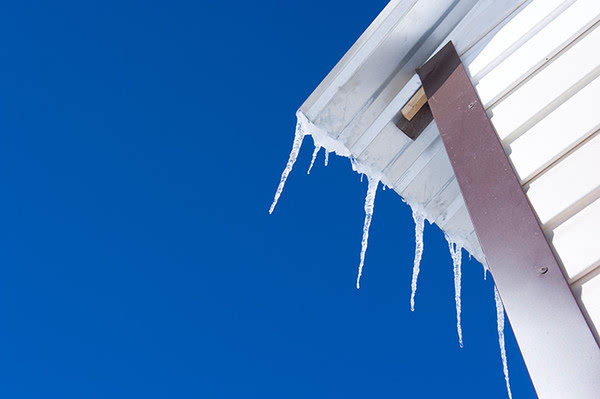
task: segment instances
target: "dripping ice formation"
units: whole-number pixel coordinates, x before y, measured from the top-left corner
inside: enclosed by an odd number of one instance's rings
[[[510,385],[505,345],[504,330],[504,309],[498,292],[496,287],[494,287],[494,292],[496,308],[497,318],[497,323],[499,342],[503,367],[503,371],[505,379],[507,392],[509,399],[512,399],[512,395]]]
[[[390,187],[394,186],[384,178],[381,172],[357,161],[351,154],[350,150],[341,142],[329,136],[327,132],[319,128],[306,117],[301,111],[296,112],[297,122],[293,144],[286,166],[283,171],[269,213],[272,214],[276,206],[284,188],[287,179],[293,168],[296,161],[302,145],[304,137],[308,135],[312,136],[316,148],[325,148],[325,167],[328,164],[329,154],[333,152],[339,156],[346,157],[351,160],[352,167],[355,172],[375,178]],[[316,157],[315,153],[319,153],[316,150],[312,155]]]
[[[461,320],[461,277],[462,247],[456,243],[446,234],[446,239],[448,242],[449,248],[453,262],[454,279],[455,293],[456,311],[457,319],[457,331],[459,340],[459,344],[462,349],[463,345],[462,333]]]
[[[482,265],[484,274],[484,280],[487,280],[487,273],[489,270],[487,263],[484,261],[483,263],[482,261]]]
[[[296,161],[305,135],[304,130],[302,123],[299,121],[297,122],[294,140],[292,149],[289,156],[288,161],[284,170],[281,176],[280,182],[276,191],[273,202],[269,210],[269,213],[272,214],[275,208],[285,185],[288,176],[290,172],[291,172]]]
[[[314,149],[311,161],[307,174],[310,174],[311,171],[315,162],[317,155],[321,147],[319,146],[315,146],[315,149]],[[326,153],[327,155],[327,152]]]
[[[272,214],[284,188],[287,179],[296,161],[304,138],[307,134],[312,136],[314,141],[315,147],[308,171],[309,175],[320,148],[325,147],[325,165],[327,166],[330,151],[338,155],[350,158],[353,170],[362,175],[366,175],[368,179],[368,185],[367,194],[365,200],[365,217],[361,246],[360,261],[356,286],[360,289],[360,280],[362,273],[368,242],[369,230],[372,218],[376,191],[378,186],[379,182],[383,180],[381,172],[377,172],[369,167],[358,162],[351,154],[344,144],[332,138],[324,131],[320,129],[311,122],[306,117],[302,112],[298,111],[297,114],[298,121],[296,127],[295,135],[292,148],[285,168],[281,176],[280,182],[276,191],[274,199],[269,211]],[[391,186],[390,182],[384,181],[384,185]]]
[[[359,288],[368,242],[369,230],[373,213],[375,195],[379,182],[383,183],[383,188],[395,188],[382,172],[358,161],[342,141],[332,138],[329,134],[312,123],[302,112],[298,111],[297,116],[298,120],[292,148],[289,158],[278,185],[269,213],[272,213],[284,188],[287,178],[297,159],[305,135],[311,135],[315,146],[308,172],[309,174],[321,147],[325,148],[325,166],[327,166],[329,153],[334,152],[339,156],[346,157],[350,159],[353,170],[362,176],[366,175],[368,179],[368,187],[365,202],[365,219],[363,230],[359,269],[357,280],[357,288]],[[453,233],[452,237],[445,233],[453,262],[457,324],[457,330],[460,347],[463,347],[461,321],[461,265],[462,249],[467,240],[462,234]],[[415,256],[413,266],[413,277],[411,287],[411,310],[414,310],[414,300],[423,249],[423,236],[424,220],[429,218],[419,205],[412,204],[403,197],[403,201],[408,203],[413,211],[413,218],[415,222]],[[508,396],[512,399],[509,380],[504,335],[504,310],[498,293],[495,288],[495,296],[497,315],[497,322],[499,342]],[[477,259],[483,264],[484,280],[487,275],[488,267],[484,259]]]
[[[423,237],[424,223],[425,219],[424,215],[416,211],[414,207],[412,214],[415,224],[415,255],[414,259],[412,279],[411,288],[411,296],[410,301],[411,307],[411,311],[414,311],[415,300],[415,296],[417,288],[417,280],[420,268],[420,264],[422,256],[423,250]]]
[[[360,262],[358,270],[358,274],[355,288],[360,289],[360,281],[364,264],[365,256],[368,244],[369,231],[373,213],[376,191],[379,183],[378,179],[368,176],[368,187],[364,205],[365,213],[365,217],[363,229],[363,234],[361,244]]]

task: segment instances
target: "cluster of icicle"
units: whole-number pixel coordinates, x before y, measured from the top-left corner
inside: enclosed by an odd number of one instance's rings
[[[354,158],[344,146],[340,147],[339,143],[335,143],[322,134],[316,131],[307,132],[307,125],[311,124],[303,114],[298,113],[298,119],[292,148],[286,166],[283,171],[269,213],[272,214],[277,204],[285,185],[287,179],[298,157],[304,138],[308,134],[312,135],[315,143],[315,147],[307,173],[310,174],[320,149],[325,147],[325,166],[327,166],[329,153],[334,151],[339,155],[349,157],[354,170],[361,175],[361,183],[364,173],[368,179],[368,185],[364,208],[365,216],[361,246],[360,259],[356,284],[357,289],[359,289],[368,243],[369,231],[373,214],[376,192],[382,177],[358,164]],[[462,246],[446,236],[453,264],[458,339],[460,348],[463,347],[461,320],[461,278]],[[412,207],[415,226],[415,253],[411,286],[410,307],[414,311],[418,277],[423,251],[423,238],[425,215]],[[496,306],[498,334],[504,375],[509,399],[512,399],[508,370],[504,336],[504,309],[497,290],[494,286],[494,293]],[[328,150],[326,146],[321,144],[324,139],[334,149]],[[485,280],[489,267],[484,263],[483,267]],[[386,184],[382,185],[385,191]]]
[[[356,284],[358,290],[359,289],[368,243],[369,231],[373,214],[375,197],[380,180],[378,177],[374,177],[358,164],[355,159],[351,157],[353,169],[361,174],[361,182],[363,174],[367,174],[368,180],[368,187],[364,205],[365,215],[361,245],[360,260]],[[298,119],[292,148],[286,166],[283,171],[272,203],[269,209],[269,213],[272,214],[282,193],[288,177],[296,161],[304,139],[307,134],[305,125],[308,124],[308,120],[301,114],[298,114]],[[317,138],[313,133],[313,138],[315,142],[315,147],[307,173],[310,174],[318,154],[322,147],[318,142]],[[327,166],[328,162],[329,151],[326,148],[324,165]],[[335,152],[342,155],[346,155],[346,150],[339,150]]]

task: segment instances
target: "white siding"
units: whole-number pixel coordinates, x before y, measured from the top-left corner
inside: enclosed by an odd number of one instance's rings
[[[563,268],[564,273],[598,338],[598,327],[600,323],[600,277],[597,272],[600,262],[600,137],[598,131],[600,124],[600,0],[586,0],[545,2],[541,0],[530,2],[520,15],[507,23],[485,49],[471,62],[465,62],[488,113],[545,232]]]

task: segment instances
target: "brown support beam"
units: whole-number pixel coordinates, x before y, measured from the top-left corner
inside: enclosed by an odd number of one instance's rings
[[[453,45],[451,41],[418,70],[435,121],[439,130],[480,243],[493,276],[537,393],[541,398],[600,398],[600,349],[576,302],[532,208],[526,196],[470,79]]]

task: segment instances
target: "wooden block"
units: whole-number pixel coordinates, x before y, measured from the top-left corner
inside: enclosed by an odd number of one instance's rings
[[[409,121],[414,117],[427,101],[427,98],[424,91],[423,87],[421,87],[406,104],[401,111],[402,115]]]

